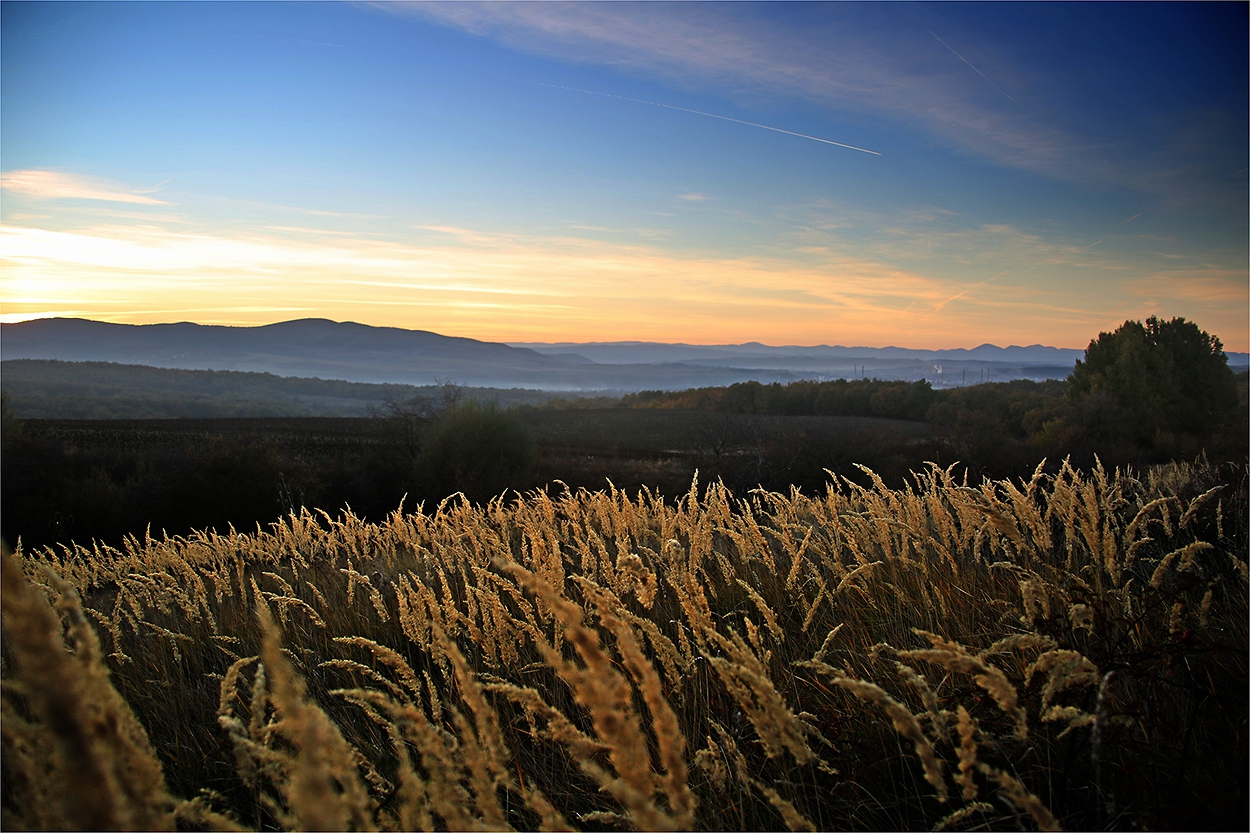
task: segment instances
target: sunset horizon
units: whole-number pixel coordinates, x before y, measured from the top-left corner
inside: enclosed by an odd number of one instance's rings
[[[192,324],[200,326],[238,328],[256,328],[301,322],[320,321],[384,329],[396,329],[414,332],[427,332],[442,336],[515,346],[541,345],[546,346],[587,346],[668,344],[696,347],[731,347],[756,345],[776,349],[807,349],[825,347],[845,349],[882,350],[897,349],[926,352],[972,351],[982,347],[1007,348],[1046,348],[1071,351],[1083,351],[1099,334],[1095,333],[1081,345],[1012,342],[1008,343],[982,342],[947,346],[913,346],[896,343],[871,344],[829,340],[813,343],[767,342],[756,339],[733,341],[691,341],[679,339],[610,339],[596,338],[574,339],[527,339],[487,338],[433,330],[417,326],[379,325],[355,320],[313,315],[263,322],[227,323],[192,321],[184,319],[143,322],[119,321],[68,315],[40,315],[0,323],[14,324],[57,319],[63,319],[135,326],[150,326]],[[1230,347],[1221,340],[1225,352],[1243,354],[1247,353]]]
[[[507,343],[636,341],[697,344],[839,345],[933,350],[1035,344],[1078,350],[1128,320],[1183,317],[1221,339],[1227,351],[1250,351],[1245,5],[1069,6],[861,4],[353,4],[125,5],[3,4],[3,159],[0,168],[0,322],[69,316],[116,323],[252,326],[317,317]]]

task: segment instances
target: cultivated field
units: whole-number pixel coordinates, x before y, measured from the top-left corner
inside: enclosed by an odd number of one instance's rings
[[[618,491],[541,494],[478,508],[458,501],[373,523],[295,513],[265,532],[129,542],[123,550],[70,548],[19,553],[4,564],[3,819],[4,828],[595,829],[764,829],[1245,828],[1247,823],[1247,496],[1244,475],[1175,463],[1139,474],[1073,471],[971,488],[932,468],[906,490],[845,485],[818,496],[696,488],[676,502]]]

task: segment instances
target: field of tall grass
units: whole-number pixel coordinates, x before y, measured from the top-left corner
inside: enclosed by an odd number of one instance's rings
[[[1247,485],[1244,471],[1178,463],[1143,471],[1077,471],[1065,464],[1056,475],[970,485],[933,466],[904,490],[843,483],[818,496],[693,486],[680,500],[617,491],[537,492],[476,507],[458,499],[376,524],[302,511],[263,531],[130,541],[121,549],[80,546],[5,555],[3,582],[3,825],[5,829],[949,829],[1247,828]]]

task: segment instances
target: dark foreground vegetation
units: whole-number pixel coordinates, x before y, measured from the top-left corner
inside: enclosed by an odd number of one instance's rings
[[[814,495],[692,489],[677,502],[615,490],[528,496],[477,507],[458,500],[428,513],[395,513],[378,523],[295,512],[263,531],[128,542],[125,547],[28,551],[3,561],[3,827],[7,829],[443,829],[754,830],[1247,829],[1247,483],[1208,466],[1169,464],[1143,473],[1072,470],[968,487],[933,467],[905,489],[842,486]]]
[[[1148,321],[1100,337],[1065,386],[986,386],[949,392],[870,381],[811,388],[753,386],[636,398],[633,405],[715,400],[676,407],[505,410],[444,388],[440,398],[399,401],[373,420],[37,421],[4,420],[4,533],[18,551],[2,559],[0,826],[6,829],[1051,829],[1247,829],[1250,645],[1246,548],[1250,546],[1245,387],[1222,365],[1218,342],[1184,323]],[[786,401],[835,402],[842,412],[808,413]],[[135,532],[143,512],[151,523],[170,534]],[[1196,462],[1158,462],[1181,452]]]

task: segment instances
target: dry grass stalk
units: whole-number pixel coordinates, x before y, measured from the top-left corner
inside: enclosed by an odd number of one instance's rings
[[[230,667],[222,680],[217,713],[218,723],[230,738],[234,751],[237,770],[245,782],[255,791],[258,773],[255,759],[263,756],[255,750],[256,745],[252,739],[260,734],[264,704],[264,685],[263,666],[259,668],[252,690],[260,696],[253,696],[250,726],[244,724],[234,713],[232,702],[238,698],[238,683],[242,670],[251,663],[258,661],[259,656],[237,659]]]
[[[976,722],[961,704],[957,710],[957,729],[960,740],[958,752],[958,767],[959,773],[955,780],[960,787],[963,800],[972,801],[978,797],[978,788],[973,775],[977,760],[978,746],[976,736],[978,729]]]
[[[174,817],[178,825],[178,829],[198,829],[228,833],[243,833],[246,829],[235,822],[232,818],[212,810],[207,800],[201,795],[193,799],[179,803],[174,812]]]
[[[1197,554],[1206,550],[1210,550],[1215,548],[1213,544],[1203,541],[1197,541],[1185,547],[1180,558],[1180,562],[1177,571],[1178,573],[1185,572],[1192,569]]]
[[[751,784],[765,796],[771,805],[777,809],[791,831],[816,831],[815,827],[810,820],[797,810],[791,802],[781,797],[775,789],[752,778]]]
[[[992,656],[1022,650],[1040,649],[1044,651],[1057,647],[1055,641],[1050,637],[1035,633],[1024,633],[1022,634],[1013,634],[998,640],[977,655],[981,660]]]
[[[339,644],[349,645],[362,648],[370,652],[374,659],[392,669],[397,675],[414,703],[421,704],[421,683],[413,670],[400,654],[389,648],[363,637],[334,637],[332,641]]]
[[[1214,593],[1221,582],[1220,577],[1216,577],[1208,585],[1201,600],[1198,615],[1200,625],[1205,628],[1209,624],[1208,619],[1214,598]]]
[[[881,688],[870,682],[849,677],[837,671],[833,682],[863,700],[874,703],[882,708],[890,718],[895,729],[899,734],[911,741],[924,770],[925,778],[936,790],[938,801],[946,802],[948,793],[943,773],[943,764],[914,714],[904,705],[896,700]]]
[[[695,753],[694,763],[695,767],[705,773],[710,783],[718,790],[724,790],[728,786],[729,772],[725,765],[723,753],[711,736],[707,736],[707,746]]]
[[[850,572],[839,582],[832,595],[837,597],[847,586],[856,587],[855,580],[862,575],[865,579],[871,577],[874,569],[885,562],[881,561],[875,561],[861,564],[860,566]]]
[[[1214,547],[1209,542],[1197,541],[1167,553],[1159,562],[1150,579],[1150,586],[1159,590],[1167,579],[1168,572],[1177,560],[1181,560],[1183,570],[1192,565],[1194,556],[1197,552]]]
[[[1189,506],[1180,518],[1178,525],[1180,529],[1185,529],[1192,520],[1202,508],[1207,503],[1211,500],[1221,491],[1226,487],[1222,483],[1204,492],[1192,500]]]
[[[487,703],[481,684],[456,645],[439,633],[437,637],[455,672],[459,692],[463,701],[474,714],[474,726],[471,732],[467,725],[461,726],[462,744],[465,759],[471,772],[479,818],[489,827],[497,828],[506,824],[504,812],[499,805],[497,787],[518,791],[504,762],[511,755],[501,734],[495,710]]]
[[[975,802],[949,814],[939,821],[933,828],[935,832],[949,829],[977,813],[989,813],[993,811],[993,806],[985,802]]]
[[[522,706],[530,723],[531,734],[535,736],[541,735],[566,746],[578,764],[590,761],[607,750],[606,745],[589,737],[574,725],[565,714],[547,703],[536,689],[504,683],[488,683],[485,687],[487,691],[500,694]],[[538,718],[543,720],[545,727],[540,730],[537,724]]]
[[[1078,728],[1093,726],[1096,720],[1096,715],[1084,712],[1077,708],[1068,706],[1052,706],[1041,715],[1041,720],[1045,722],[1065,722],[1068,726],[1059,734],[1060,738],[1065,737],[1070,732]]]
[[[1076,685],[1096,685],[1100,678],[1097,667],[1085,656],[1076,651],[1055,649],[1044,653],[1028,666],[1025,672],[1025,685],[1030,684],[1037,673],[1047,673],[1047,681],[1042,690],[1042,708],[1048,708],[1059,693]]]
[[[815,663],[823,663],[824,660],[832,646],[834,640],[845,625],[845,622],[839,624],[829,631],[815,655],[813,656],[811,661]]]
[[[914,688],[921,696],[933,733],[945,739],[949,734],[947,720],[949,713],[944,714],[940,708],[936,695],[930,686],[928,681],[913,668],[901,662],[896,662],[895,666],[900,676]]]
[[[729,763],[729,771],[735,783],[743,787],[747,786],[750,778],[749,771],[749,766],[732,735],[719,723],[713,719],[708,721],[720,740],[720,745],[724,751],[724,759]]]
[[[334,659],[319,663],[318,668],[324,668],[337,669],[360,676],[382,686],[392,697],[401,702],[412,702],[411,695],[403,688],[372,668],[356,661],[345,659]]]
[[[387,714],[401,740],[391,737],[401,764],[400,781],[405,800],[400,809],[401,822],[404,818],[415,819],[417,828],[434,829],[432,814],[438,815],[449,830],[469,830],[479,827],[469,810],[476,803],[463,784],[465,777],[464,764],[457,754],[459,746],[454,737],[431,724],[423,713],[413,706],[400,704],[378,691],[354,690],[349,697],[358,703],[368,703],[375,709]],[[409,747],[414,747],[429,778],[421,779],[412,772],[408,757]]]
[[[30,774],[59,786],[48,793],[56,809],[40,808],[40,814],[67,827],[79,829],[171,829],[174,803],[166,791],[164,776],[144,730],[110,683],[95,634],[82,612],[77,593],[53,573],[48,578],[61,596],[57,606],[66,619],[75,653],[66,654],[59,620],[45,599],[30,588],[13,556],[3,553],[0,583],[0,609],[3,613],[5,638],[17,667],[17,678],[39,723],[23,726],[47,739],[38,744],[52,753],[49,772]]]
[[[1021,623],[1035,628],[1038,619],[1047,620],[1051,617],[1050,589],[1045,583],[1039,580],[1033,579],[1019,581],[1024,609],[1024,615],[1020,617]]]
[[[20,700],[24,688],[13,679],[4,679],[4,698],[0,703],[0,753],[3,757],[6,794],[6,802],[0,809],[0,824],[5,829],[53,829],[66,826],[56,793],[57,783],[55,764],[57,750],[52,746],[54,739],[36,723],[28,722],[15,706],[13,700]]]
[[[982,773],[998,782],[1004,794],[1012,803],[1028,812],[1042,831],[1061,831],[1062,828],[1051,812],[1037,796],[1029,792],[1020,781],[1008,773],[981,763],[978,768]]]
[[[785,586],[788,591],[794,591],[801,571],[806,562],[804,556],[813,535],[816,531],[815,527],[811,527],[807,531],[801,543],[796,547],[792,546],[792,542],[788,542],[787,550],[791,555],[791,567],[787,574]]]
[[[635,684],[642,693],[650,715],[657,743],[661,766],[664,772],[663,783],[667,801],[679,829],[692,826],[697,802],[688,785],[685,757],[685,738],[677,717],[662,692],[659,677],[654,667],[645,657],[630,626],[614,615],[611,611],[623,608],[619,599],[585,579],[580,580],[594,603],[601,621],[616,638],[618,651]]]
[[[1077,603],[1070,606],[1068,612],[1068,619],[1072,630],[1083,629],[1087,630],[1091,637],[1094,633],[1095,623],[1093,609],[1084,604]]]
[[[624,805],[637,829],[668,830],[677,828],[676,821],[655,804],[649,750],[637,716],[632,707],[630,688],[603,651],[597,634],[583,624],[584,610],[559,595],[545,582],[518,564],[508,564],[503,567],[544,601],[565,627],[565,635],[587,666],[582,669],[567,661],[545,642],[538,645],[546,661],[570,686],[578,703],[589,711],[597,734],[608,748],[608,757],[618,777],[605,779],[602,773],[597,773],[603,787]],[[578,761],[582,768],[594,773],[597,767],[588,767],[589,761]]]
[[[305,686],[279,647],[277,630],[265,607],[257,606],[256,611],[263,633],[261,656],[271,683],[271,698],[280,720],[274,728],[290,739],[300,749],[285,787],[288,805],[303,830],[348,830],[368,830],[373,828],[367,795],[357,773],[351,749],[330,719],[314,704],[308,701]]]
[[[289,595],[282,595],[266,593],[266,598],[278,608],[280,622],[287,623],[287,611],[288,607],[294,607],[306,614],[311,622],[317,627],[323,630],[327,629],[327,624],[318,612],[311,605],[296,597]]]
[[[636,616],[625,608],[621,608],[620,615],[633,626],[641,630],[646,637],[656,658],[660,663],[668,679],[670,687],[679,687],[684,681],[687,673],[696,660],[689,654],[682,654],[674,643],[664,634],[653,620]]]
[[[736,633],[731,630],[728,638],[712,630],[705,635],[715,643],[726,656],[707,656],[708,661],[754,727],[767,756],[774,759],[788,750],[798,764],[807,764],[816,757],[806,743],[802,726],[775,687],[764,665],[746,642]]]
[[[1175,640],[1179,640],[1188,628],[1186,627],[1187,611],[1186,605],[1181,601],[1176,601],[1172,607],[1169,623],[1169,635]]]
[[[828,589],[826,584],[820,575],[816,575],[814,580],[817,585],[817,592],[805,614],[804,622],[800,630],[802,633],[806,633],[815,619],[820,606],[821,602],[828,598]],[[799,596],[800,600],[805,602],[805,596],[801,594]]]
[[[578,814],[577,819],[581,822],[596,825],[602,825],[606,824],[619,826],[626,829],[630,829],[630,821],[627,817],[617,813],[609,811],[594,811],[586,813]]]
[[[977,685],[988,692],[1002,711],[1015,721],[1015,735],[1022,740],[1027,736],[1027,718],[1018,701],[1018,692],[1001,670],[979,657],[970,654],[964,645],[948,641],[934,634],[916,629],[914,632],[930,640],[932,649],[899,651],[898,656],[904,659],[918,659],[944,665],[948,670],[971,674]]]
[[[756,590],[746,582],[739,578],[734,578],[735,582],[744,589],[755,606],[763,616],[766,624],[775,641],[779,643],[784,642],[784,634],[778,624],[774,612]]]

